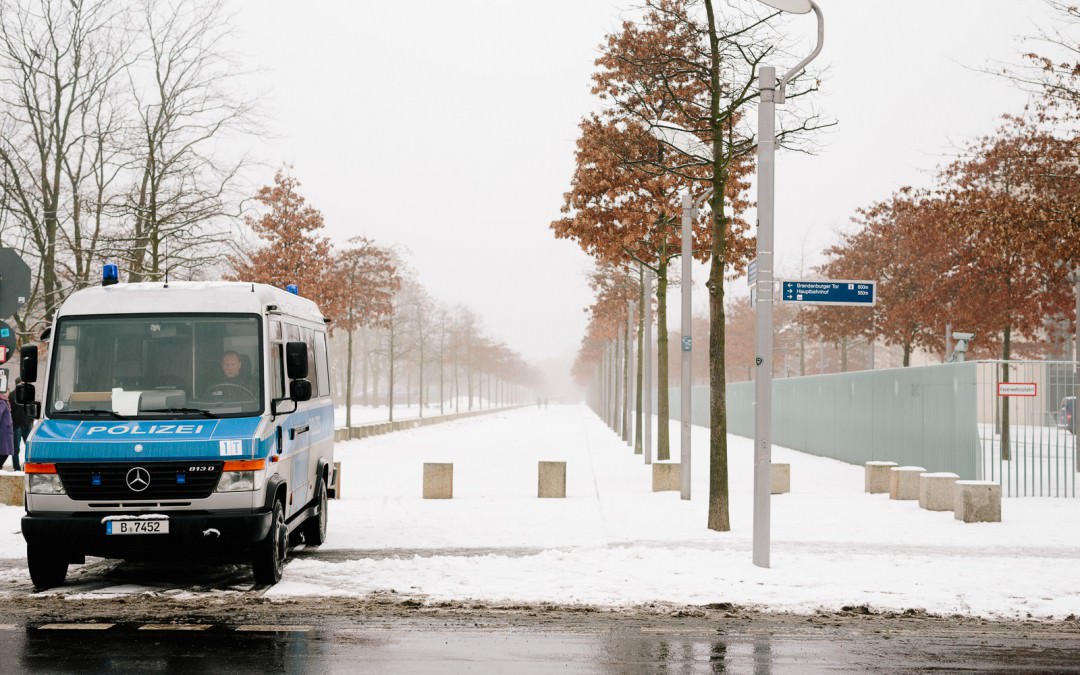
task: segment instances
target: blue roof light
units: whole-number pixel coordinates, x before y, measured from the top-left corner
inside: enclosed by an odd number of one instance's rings
[[[118,268],[116,264],[108,263],[104,265],[102,272],[102,286],[108,286],[118,283]]]
[[[298,295],[298,284],[288,284],[286,287],[286,291],[295,295]]]

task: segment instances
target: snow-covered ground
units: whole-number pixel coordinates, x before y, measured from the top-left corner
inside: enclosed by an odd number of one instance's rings
[[[798,612],[865,604],[878,609],[921,608],[931,612],[1020,617],[1060,617],[1080,613],[1080,499],[1006,499],[1001,523],[963,524],[950,513],[921,511],[917,504],[864,493],[863,468],[775,447],[773,461],[791,463],[791,492],[772,498],[771,568],[752,565],[752,447],[748,438],[729,437],[732,530],[724,534],[707,529],[708,431],[693,428],[693,499],[687,503],[675,492],[651,493],[651,469],[585,406],[555,406],[539,410],[533,407],[338,445],[344,499],[331,504],[328,549],[402,549],[399,557],[361,557],[346,562],[292,561],[285,580],[270,595],[359,594],[388,589],[439,599],[581,603],[616,605],[658,601],[695,604],[730,602]],[[423,462],[454,462],[454,499],[421,500]],[[537,499],[537,460],[567,461],[567,499]],[[678,425],[671,425],[673,457],[678,455]]]
[[[501,602],[542,602],[626,605],[654,602],[698,604],[729,602],[772,610],[802,612],[865,604],[876,610],[923,609],[932,613],[1009,617],[1062,617],[1080,613],[1080,499],[1006,499],[1001,523],[963,524],[949,512],[921,511],[916,502],[890,501],[886,495],[863,493],[863,468],[775,447],[773,460],[791,464],[791,492],[772,498],[771,568],[752,565],[752,449],[750,440],[732,435],[729,445],[732,529],[724,534],[707,529],[708,431],[694,427],[693,500],[682,501],[677,492],[651,493],[651,468],[584,406],[552,406],[545,409],[525,408],[339,444],[335,452],[342,465],[342,500],[331,501],[327,559],[303,558],[290,561],[283,582],[266,592],[269,597],[360,595],[389,590],[431,601],[473,599]],[[423,462],[454,462],[454,499],[421,500]],[[537,499],[537,460],[567,461],[567,499]],[[17,529],[21,509],[0,506],[0,557],[20,557],[25,551]],[[673,458],[678,457],[678,425],[671,425]]]

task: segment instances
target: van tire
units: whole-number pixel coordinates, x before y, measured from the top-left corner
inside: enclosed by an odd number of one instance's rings
[[[326,539],[327,522],[328,516],[327,508],[328,504],[327,490],[324,479],[318,478],[318,484],[314,501],[318,510],[317,514],[307,519],[303,526],[303,532],[305,544],[311,546],[318,546],[323,544]]]
[[[256,544],[252,564],[255,581],[259,585],[273,585],[281,580],[288,547],[288,530],[284,518],[284,511],[281,501],[275,500],[272,512],[271,525],[266,538]]]
[[[43,590],[59,586],[64,583],[69,566],[68,559],[64,554],[52,547],[43,544],[27,543],[27,562],[32,583],[37,590]]]

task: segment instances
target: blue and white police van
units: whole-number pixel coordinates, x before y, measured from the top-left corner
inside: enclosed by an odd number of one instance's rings
[[[38,383],[38,347],[25,345],[20,354],[21,379],[14,399],[41,420],[32,433],[24,461],[26,515],[21,519],[30,575],[37,589],[62,585],[70,563],[84,563],[86,555],[132,559],[192,559],[250,561],[257,584],[279,582],[288,548],[294,543],[322,544],[327,532],[327,499],[333,485],[334,425],[324,317],[312,301],[264,284],[233,282],[117,283],[114,267],[103,285],[74,292],[58,310],[49,336],[47,365]]]

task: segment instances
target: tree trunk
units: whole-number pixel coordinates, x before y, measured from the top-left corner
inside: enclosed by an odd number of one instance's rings
[[[623,331],[624,335],[623,346],[623,371],[622,380],[623,384],[622,391],[623,395],[622,408],[621,431],[623,440],[629,440],[631,432],[629,428],[629,405],[630,375],[631,341],[633,338],[628,316],[628,320],[623,322]]]
[[[394,328],[392,320],[389,326],[389,342],[388,385],[389,391],[388,395],[389,403],[389,421],[393,423],[394,399]]]
[[[361,332],[361,405],[368,405],[369,401],[368,392],[368,378],[369,374],[368,369],[370,356],[368,346],[368,341],[366,333]]]
[[[730,517],[727,448],[726,380],[724,342],[725,338],[724,277],[727,260],[727,221],[724,210],[724,203],[727,177],[725,165],[724,132],[720,109],[721,84],[720,79],[721,58],[715,13],[712,0],[705,0],[710,48],[710,81],[711,87],[709,121],[712,126],[713,158],[711,182],[712,194],[711,199],[712,221],[710,261],[710,272],[707,288],[709,293],[710,323],[709,353],[711,362],[710,374],[710,474],[708,528],[717,531],[730,531]]]
[[[423,410],[425,397],[424,396],[424,350],[423,341],[422,337],[420,341],[419,364],[419,370],[418,374],[419,382],[418,390],[419,417],[423,418]]]
[[[667,314],[667,305],[668,265],[666,245],[662,246],[657,268],[657,319],[658,325],[657,352],[658,436],[657,461],[666,461],[670,459],[670,411],[669,366]]]
[[[642,439],[643,433],[643,392],[644,322],[646,294],[644,283],[644,269],[639,265],[639,291],[638,326],[638,338],[636,380],[636,395],[635,400],[636,404],[634,454],[643,454],[643,443]]]
[[[345,406],[345,425],[347,430],[351,429],[351,410],[353,398],[353,332],[348,330],[347,341],[347,352]]]

